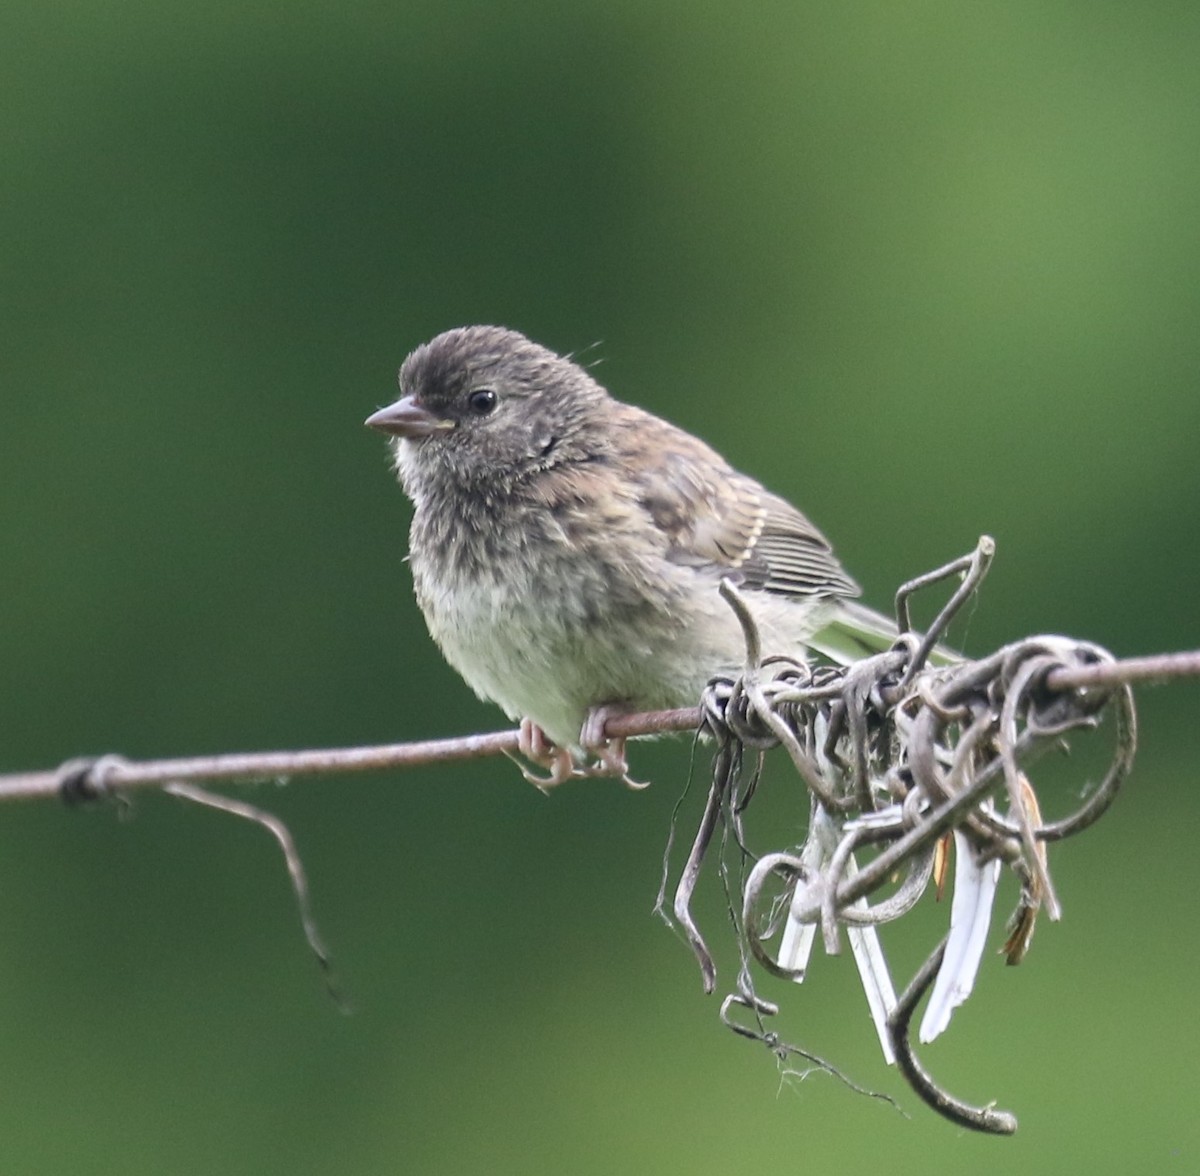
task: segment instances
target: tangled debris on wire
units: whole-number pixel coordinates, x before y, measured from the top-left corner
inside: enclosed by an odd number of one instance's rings
[[[1137,733],[1130,686],[1078,686],[1071,674],[1115,659],[1097,645],[1057,636],[1030,637],[974,661],[949,654],[938,646],[947,626],[985,576],[995,547],[985,536],[972,554],[905,585],[897,595],[898,639],[890,650],[841,668],[762,656],[756,625],[733,583],[722,584],[722,594],[740,618],[747,645],[746,669],[739,679],[711,681],[702,704],[702,726],[718,743],[707,802],[675,892],[673,914],[698,959],[706,992],[716,988],[716,964],[690,910],[698,877],[718,825],[731,834],[747,866],[729,899],[743,961],[737,987],[722,1005],[722,1019],[736,1031],[766,1044],[781,1058],[800,1051],[765,1029],[763,1019],[779,1009],[755,993],[750,960],[775,976],[802,981],[818,930],[827,953],[837,955],[845,928],[887,1062],[897,1064],[917,1093],[936,1110],[964,1126],[1001,1135],[1016,1131],[1016,1118],[1006,1111],[969,1105],[940,1087],[915,1056],[908,1028],[916,1006],[929,993],[917,1037],[925,1044],[937,1037],[970,994],[985,947],[999,876],[1006,865],[1019,879],[1020,896],[1003,950],[1010,965],[1025,957],[1039,910],[1056,920],[1061,911],[1048,867],[1047,844],[1084,830],[1110,806],[1132,763]],[[1115,750],[1104,778],[1073,814],[1044,821],[1034,785],[1022,767],[1038,749],[1096,727],[1107,713],[1115,726]],[[811,818],[804,844],[755,855],[747,847],[743,819],[760,779],[762,753],[779,744],[785,748],[809,795]],[[910,911],[932,882],[941,890],[951,843],[955,861],[949,931],[898,999],[876,929]],[[907,604],[914,591],[955,577],[962,581],[925,635],[913,633]],[[735,1005],[753,1014],[753,1027],[733,1019]],[[886,886],[890,893],[873,903],[868,898]],[[874,854],[860,867],[857,854]]]
[[[1047,863],[1047,844],[1084,830],[1108,808],[1130,769],[1137,739],[1132,684],[1200,675],[1200,649],[1118,660],[1096,645],[1056,636],[1030,638],[971,661],[940,646],[948,625],[980,585],[995,550],[986,536],[974,553],[904,585],[895,599],[899,636],[890,650],[844,667],[815,666],[763,655],[754,622],[733,582],[722,585],[723,595],[742,623],[748,657],[741,677],[711,681],[700,707],[611,717],[603,730],[609,739],[701,729],[715,738],[717,749],[708,800],[674,895],[673,914],[699,960],[706,990],[716,989],[716,966],[691,911],[699,875],[719,829],[718,866],[742,958],[737,983],[721,1005],[722,1020],[734,1031],[768,1046],[783,1065],[796,1056],[847,1081],[834,1067],[765,1028],[778,1007],[756,994],[752,966],[793,981],[803,980],[818,930],[828,954],[839,952],[843,931],[851,946],[885,1058],[898,1065],[919,1095],[939,1112],[972,1129],[1002,1134],[1015,1132],[1017,1120],[1008,1112],[965,1104],[938,1085],[914,1054],[909,1027],[917,1005],[929,995],[916,1035],[923,1044],[935,1040],[972,990],[987,938],[1000,875],[1008,865],[1021,890],[1003,951],[1010,964],[1026,956],[1039,910],[1056,920],[1061,912]],[[132,791],[152,788],[256,822],[275,837],[285,856],[306,936],[335,996],[327,953],[313,921],[302,863],[289,832],[273,813],[194,787],[198,783],[238,783],[449,762],[514,751],[521,743],[516,731],[504,731],[409,743],[132,761],[116,755],[69,760],[57,769],[0,774],[0,802],[55,797],[72,804],[109,799],[128,812]],[[1110,762],[1077,810],[1060,819],[1046,819],[1026,769],[1037,751],[1096,727],[1107,716],[1115,735]],[[751,853],[743,819],[760,783],[764,750],[783,744],[802,780],[811,811],[803,844]],[[949,931],[897,998],[877,928],[911,910],[932,883],[941,897],[951,846],[955,869]],[[908,601],[916,591],[955,578],[962,580],[923,637],[912,629]]]

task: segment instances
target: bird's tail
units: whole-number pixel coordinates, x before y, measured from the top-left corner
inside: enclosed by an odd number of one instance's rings
[[[867,656],[884,652],[890,648],[898,636],[898,629],[895,621],[868,607],[851,600],[839,601],[837,611],[829,622],[809,638],[806,643],[811,649],[838,664],[846,665]],[[957,653],[939,644],[930,654],[930,662],[935,665],[951,664],[959,659]]]

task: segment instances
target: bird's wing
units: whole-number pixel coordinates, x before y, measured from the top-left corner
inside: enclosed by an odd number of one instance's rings
[[[693,436],[639,411],[625,420],[624,445],[635,478],[639,504],[666,537],[668,558],[680,563],[739,573],[745,586],[787,596],[859,596],[860,588],[841,566],[824,536],[802,513],[752,479],[731,469],[712,449]]]

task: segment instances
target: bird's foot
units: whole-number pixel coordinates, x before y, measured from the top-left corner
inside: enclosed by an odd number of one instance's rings
[[[546,775],[537,773],[513,757],[526,780],[545,793],[561,784],[578,777],[578,769],[569,750],[559,747],[549,740],[542,728],[528,718],[522,718],[518,732],[518,750],[521,756],[532,765],[545,769]]]
[[[619,778],[630,789],[642,789],[649,785],[634,780],[629,776],[625,750],[626,738],[608,738],[604,733],[607,722],[612,716],[624,713],[619,707],[601,706],[589,710],[580,734],[580,746],[588,758],[580,764],[569,750],[555,745],[538,725],[528,718],[521,720],[518,735],[518,751],[528,763],[545,770],[545,775],[534,771],[517,760],[524,777],[546,794],[553,788],[572,780],[599,778]]]
[[[589,776],[620,778],[627,788],[640,791],[648,786],[649,782],[638,782],[630,777],[626,755],[626,737],[608,737],[604,732],[610,718],[627,713],[627,709],[614,705],[602,705],[589,709],[580,733],[580,746],[592,759],[582,770]]]

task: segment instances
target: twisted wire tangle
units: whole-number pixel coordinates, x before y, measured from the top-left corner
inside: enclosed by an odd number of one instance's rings
[[[746,760],[755,760],[754,784],[764,750],[782,744],[809,794],[812,817],[806,844],[756,856],[741,885],[740,910],[732,910],[744,959],[737,990],[724,1004],[721,1016],[737,1031],[779,1049],[779,1036],[762,1029],[762,1018],[779,1010],[754,992],[747,956],[773,975],[802,980],[808,949],[795,946],[819,930],[828,953],[839,952],[842,927],[849,931],[886,1055],[928,1104],[964,1127],[1010,1135],[1018,1124],[1009,1112],[967,1104],[940,1087],[915,1056],[908,1028],[915,1007],[947,967],[945,1009],[927,1013],[921,1040],[932,1040],[970,990],[982,945],[970,949],[967,938],[985,936],[996,875],[1003,864],[1016,874],[1022,891],[1005,949],[1009,964],[1024,958],[1039,909],[1055,920],[1061,912],[1047,864],[1046,844],[1084,831],[1110,807],[1130,769],[1136,745],[1136,715],[1129,684],[1086,685],[1093,668],[1114,665],[1113,656],[1095,644],[1056,636],[1028,637],[975,661],[937,652],[946,627],[986,574],[995,547],[985,536],[974,553],[903,586],[896,600],[900,637],[889,651],[842,668],[762,657],[755,621],[733,582],[720,589],[743,627],[748,657],[741,677],[711,681],[702,700],[702,727],[717,743],[709,797],[675,891],[672,915],[697,957],[706,992],[717,984],[714,959],[691,911],[693,895],[715,831],[724,823],[745,848],[744,815],[754,791],[740,785]],[[957,878],[984,913],[960,917],[897,1000],[873,929],[910,911],[935,876],[935,860],[950,834],[966,861]],[[1022,767],[1040,748],[1096,726],[1110,716],[1116,744],[1103,779],[1070,814],[1043,821],[1034,787]],[[913,592],[955,577],[962,580],[926,635],[912,633],[907,601]],[[757,1032],[730,1019],[731,1004],[750,1009],[759,1020]],[[888,898],[867,902],[899,873],[900,881]],[[876,856],[860,870],[854,854],[869,846]],[[1081,674],[1084,685],[1055,686]],[[782,930],[780,946],[768,944]]]

